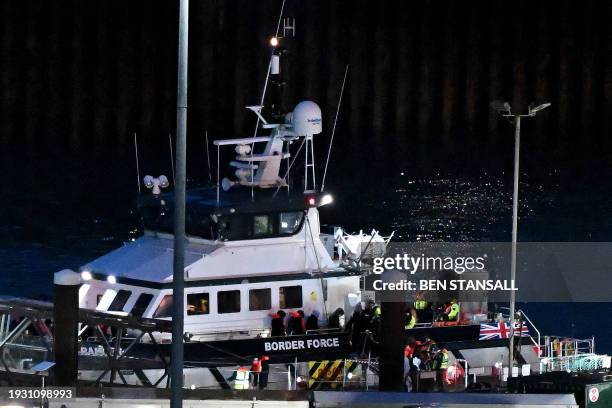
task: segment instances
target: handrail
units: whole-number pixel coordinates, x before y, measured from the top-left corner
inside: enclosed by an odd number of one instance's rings
[[[541,357],[542,352],[541,347],[541,334],[540,332],[532,321],[521,308],[518,311],[521,315],[530,324],[537,334],[537,342],[535,345],[537,346],[538,353],[538,357]],[[531,335],[530,334],[530,339],[535,343],[535,341]]]
[[[531,341],[537,348],[538,358],[541,358],[542,354],[541,334],[533,322],[526,314],[521,308],[515,312],[521,315],[525,320],[537,334],[537,342],[530,333],[528,337]],[[511,317],[508,312],[508,314],[504,316],[503,310],[507,310],[509,312],[511,308],[505,307],[498,307],[498,309],[503,311],[501,313],[502,317],[507,318],[512,321]]]

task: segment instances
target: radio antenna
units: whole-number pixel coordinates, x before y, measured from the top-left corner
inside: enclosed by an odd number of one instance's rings
[[[213,184],[212,183],[212,180],[211,165],[209,147],[208,132],[206,128],[205,133],[205,148],[206,152],[208,169],[208,173],[209,183]]]
[[[340,110],[341,105],[347,76],[349,67],[347,63],[345,70],[344,76],[339,97],[339,101],[338,104],[332,131],[331,136],[324,172],[322,180],[321,188],[321,192],[324,191],[326,175],[330,158],[333,142]]]
[[[173,180],[173,184],[176,186],[175,172],[174,163],[174,157],[172,143],[172,137],[170,132],[169,135],[169,144],[170,150],[171,168]]]
[[[134,132],[134,138],[135,158],[136,165],[137,179],[138,193],[141,194],[140,178],[138,150],[137,139],[137,134],[138,133]]]
[[[270,56],[268,67],[260,101],[260,106],[263,106],[264,102],[272,66],[272,55]],[[280,11],[278,19],[274,38],[278,38],[281,23],[284,10],[285,2],[287,0],[283,0],[282,2]],[[254,173],[253,162],[251,162],[251,199],[254,200]],[[260,115],[257,115],[257,119],[253,135],[253,139],[257,136],[259,124],[260,124]],[[251,160],[253,157],[254,144],[251,144]],[[272,54],[275,52],[273,50]]]

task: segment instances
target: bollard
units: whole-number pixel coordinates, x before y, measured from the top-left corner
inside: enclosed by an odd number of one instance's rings
[[[56,364],[54,368],[54,381],[56,386],[71,387],[76,386],[78,365],[78,322],[79,300],[79,290],[81,282],[80,275],[70,270],[63,270],[54,274],[54,354]]]

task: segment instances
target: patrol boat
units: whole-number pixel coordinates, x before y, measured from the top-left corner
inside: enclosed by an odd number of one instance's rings
[[[233,149],[235,156],[227,168],[217,167],[216,186],[188,189],[186,204],[185,329],[187,338],[193,342],[235,339],[264,338],[270,336],[271,314],[279,310],[288,312],[303,311],[306,317],[315,315],[320,327],[325,327],[330,313],[339,308],[351,309],[359,299],[360,275],[357,266],[364,254],[363,249],[383,251],[390,237],[383,237],[376,231],[350,235],[338,227],[331,233],[322,233],[318,208],[333,204],[333,197],[321,190],[316,181],[314,139],[323,132],[321,108],[313,101],[302,101],[290,112],[283,112],[275,100],[270,111],[261,106],[247,106],[257,120],[258,128],[269,135],[214,140],[218,161]],[[79,295],[81,308],[145,318],[169,319],[172,311],[173,193],[164,191],[170,184],[165,176],[145,176],[144,183],[152,192],[138,198],[137,205],[144,228],[144,236],[80,267],[83,283]],[[280,70],[281,52],[274,51],[270,61],[269,82],[279,87],[284,85]],[[295,171],[298,155],[303,161],[303,183],[298,188],[290,185],[290,172]],[[232,179],[219,177],[228,168],[236,175]]]

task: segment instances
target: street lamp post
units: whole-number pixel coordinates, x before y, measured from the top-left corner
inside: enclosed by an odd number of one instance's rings
[[[188,24],[189,0],[180,0],[179,13],[179,34],[177,86],[177,103],[176,164],[176,170],[174,200],[174,243],[173,266],[173,296],[171,362],[171,397],[170,404],[171,408],[182,408],[183,389],[184,315],[185,311],[184,300],[184,268],[185,234],[186,177],[186,138],[187,116],[187,85],[188,63]]]
[[[500,115],[506,118],[515,125],[514,167],[513,197],[512,214],[512,237],[511,260],[511,274],[510,278],[514,285],[516,278],[516,261],[518,234],[518,203],[519,181],[519,169],[521,117],[534,117],[538,111],[545,109],[551,105],[550,103],[545,103],[538,105],[530,105],[527,114],[520,115],[512,113],[510,104],[507,102],[494,101],[491,105]],[[510,294],[509,335],[508,377],[513,377],[512,373],[514,365],[514,324],[516,304],[516,294],[514,290]]]

